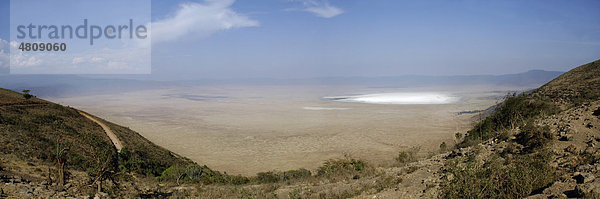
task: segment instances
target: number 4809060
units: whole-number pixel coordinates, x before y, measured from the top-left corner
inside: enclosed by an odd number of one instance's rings
[[[66,44],[64,43],[24,43],[22,42],[19,46],[19,48],[18,49],[22,51],[66,51]]]

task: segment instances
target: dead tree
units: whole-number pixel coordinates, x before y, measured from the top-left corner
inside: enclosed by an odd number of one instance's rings
[[[56,167],[57,167],[58,178],[58,182],[60,185],[64,185],[65,181],[65,162],[67,162],[63,160],[64,154],[68,149],[69,148],[61,148],[61,145],[60,138],[57,139],[56,155],[57,163]]]
[[[52,183],[52,170],[49,166],[48,168],[48,176],[47,181],[48,185],[51,185]]]
[[[97,174],[92,183],[92,184],[96,184],[97,188],[97,192],[101,192],[102,190],[102,181],[103,181],[108,177],[110,177],[111,173],[112,172],[110,168],[111,160],[110,156],[107,156],[103,164],[100,156],[97,156],[96,159],[97,163],[100,167],[99,166],[97,171],[96,169],[96,174]]]

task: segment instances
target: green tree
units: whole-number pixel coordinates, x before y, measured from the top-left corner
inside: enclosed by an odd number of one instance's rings
[[[23,96],[25,99],[29,99],[34,96],[30,94],[30,90],[24,90],[21,92],[23,92]]]
[[[462,138],[462,134],[459,132],[458,131],[455,135],[456,140],[458,141]]]
[[[444,152],[447,151],[447,144],[444,142],[443,141],[440,145],[440,152]]]

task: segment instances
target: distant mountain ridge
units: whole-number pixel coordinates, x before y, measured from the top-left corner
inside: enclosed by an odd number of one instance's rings
[[[564,73],[559,71],[532,70],[522,73],[498,75],[464,75],[442,76],[410,75],[381,77],[343,77],[319,78],[311,79],[324,84],[360,83],[367,85],[394,85],[402,87],[409,86],[420,86],[443,85],[460,85],[473,84],[496,85],[530,86],[537,87],[555,78]]]
[[[564,73],[557,71],[531,70],[523,73],[499,75],[466,75],[444,76],[408,75],[400,76],[370,77],[327,77],[296,79],[257,78],[239,79],[214,79],[171,81],[161,81],[151,80],[144,77],[114,76],[96,76],[60,75],[0,75],[0,87],[18,91],[26,89],[32,90],[33,94],[42,97],[48,96],[52,97],[94,94],[113,93],[178,86],[212,85],[225,84],[248,85],[358,85],[372,87],[404,87],[450,85],[493,85],[538,87]]]

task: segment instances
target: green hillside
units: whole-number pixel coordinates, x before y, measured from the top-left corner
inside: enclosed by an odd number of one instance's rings
[[[56,163],[56,149],[65,150],[64,158],[67,168],[85,171],[97,165],[98,160],[113,162],[116,171],[119,161],[117,153],[111,142],[100,126],[79,114],[76,109],[66,107],[36,98],[25,99],[22,94],[0,88],[0,152],[4,154],[11,154],[29,161],[38,160],[48,163]],[[147,175],[159,175],[165,169],[172,165],[189,164],[190,160],[174,155],[169,151],[154,144],[132,130],[105,121],[112,128],[136,162],[136,172]]]

